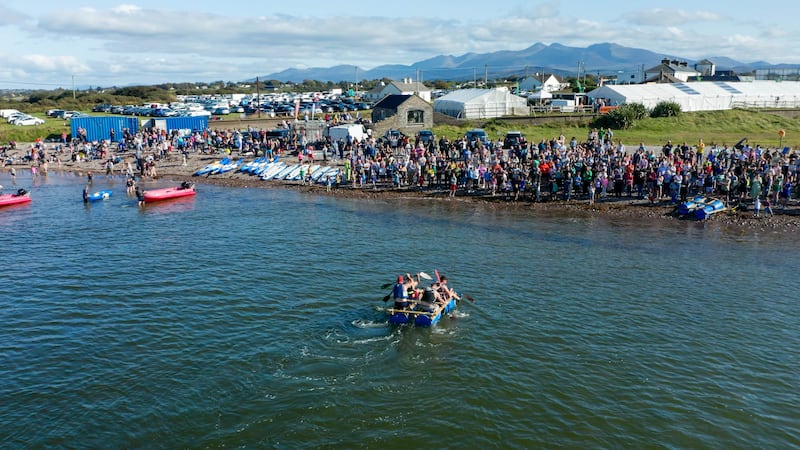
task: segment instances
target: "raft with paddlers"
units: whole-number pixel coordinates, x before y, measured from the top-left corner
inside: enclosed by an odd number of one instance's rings
[[[382,286],[383,290],[393,285],[392,292],[383,297],[382,301],[387,301],[394,296],[394,306],[387,309],[389,316],[388,322],[396,325],[409,324],[426,327],[434,325],[440,320],[442,316],[452,312],[456,307],[461,297],[447,286],[447,278],[442,276],[435,270],[436,278],[431,286],[421,287],[421,280],[434,280],[431,276],[423,272],[418,272],[416,282],[411,274],[397,276],[397,283],[387,283]],[[472,302],[475,302],[469,295],[463,296]]]

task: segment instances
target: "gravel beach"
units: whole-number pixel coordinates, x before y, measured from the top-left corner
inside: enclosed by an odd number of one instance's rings
[[[370,185],[360,188],[354,188],[350,185],[343,185],[328,192],[325,186],[304,184],[298,181],[263,181],[252,175],[234,171],[219,175],[205,176],[193,176],[194,172],[208,164],[221,159],[220,155],[191,154],[184,166],[180,157],[157,161],[157,177],[178,182],[187,180],[195,182],[201,192],[203,184],[241,188],[292,189],[311,195],[328,195],[351,198],[379,199],[412,198],[441,201],[470,202],[485,208],[510,208],[535,211],[539,214],[555,217],[588,217],[597,216],[630,220],[659,221],[666,224],[686,221],[695,222],[700,226],[716,228],[732,233],[745,235],[752,232],[781,234],[795,232],[800,229],[800,202],[792,200],[786,209],[774,208],[774,216],[754,218],[751,204],[744,203],[746,209],[737,211],[723,211],[702,222],[677,215],[676,205],[666,201],[652,203],[648,200],[639,200],[634,197],[609,197],[605,200],[597,200],[593,206],[585,199],[566,201],[561,200],[534,202],[527,198],[516,201],[500,193],[494,196],[482,193],[468,194],[460,189],[454,198],[449,198],[446,189],[418,189],[414,187],[405,187],[400,189],[379,187],[375,189]],[[101,160],[88,161],[62,163],[60,167],[53,164],[48,168],[49,172],[66,171],[82,176],[91,170],[97,180],[106,175]],[[6,173],[13,167],[17,173],[30,170],[30,165],[17,164],[2,168]],[[288,164],[297,162],[294,157],[283,156],[282,160]],[[114,170],[116,174],[124,166],[119,163]],[[125,156],[125,161],[132,160],[131,156]]]

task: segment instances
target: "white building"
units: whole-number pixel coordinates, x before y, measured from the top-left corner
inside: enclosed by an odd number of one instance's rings
[[[431,100],[431,90],[421,82],[414,81],[410,78],[406,78],[400,81],[392,81],[387,84],[382,84],[365,94],[364,98],[371,101],[378,101],[389,95],[416,95],[429,103]]]
[[[498,88],[494,89],[464,89],[455,91],[439,98],[434,101],[434,111],[442,113],[452,117],[463,119],[473,119],[494,118],[512,115],[527,115],[530,111],[527,105],[527,99],[511,94],[507,88]]]
[[[552,74],[537,75],[532,76],[528,76],[519,82],[519,90],[530,92],[543,91],[552,93],[562,90],[570,85]]]
[[[644,71],[645,75],[645,82],[652,82],[661,83],[686,82],[691,78],[695,78],[702,74],[693,68],[689,67],[686,61],[671,60],[664,58],[660,64]]]

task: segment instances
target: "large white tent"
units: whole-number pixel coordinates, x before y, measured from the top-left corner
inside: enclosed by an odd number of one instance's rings
[[[760,80],[758,81],[726,82],[705,81],[684,83],[662,83],[631,85],[605,85],[586,94],[591,100],[602,99],[606,100],[606,105],[621,105],[627,103],[639,103],[651,109],[664,100],[678,103],[683,111],[724,110],[738,107],[757,108],[800,108],[800,82]]]
[[[469,89],[457,90],[439,98],[434,101],[434,111],[458,118],[465,119],[474,119],[493,118],[511,115],[523,115],[529,113],[526,99],[512,94],[505,87],[495,89]]]

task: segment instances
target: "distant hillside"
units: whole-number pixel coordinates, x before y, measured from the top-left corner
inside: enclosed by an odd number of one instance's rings
[[[418,75],[424,80],[440,79],[447,80],[468,80],[474,78],[483,78],[488,74],[489,78],[506,77],[512,75],[522,76],[539,72],[554,73],[567,76],[576,74],[581,62],[581,70],[591,74],[616,72],[620,70],[632,70],[643,65],[647,68],[657,65],[664,57],[687,61],[691,64],[696,61],[676,55],[666,55],[643,49],[626,47],[612,43],[595,44],[584,48],[567,46],[556,43],[550,44],[536,43],[525,49],[516,51],[500,51],[488,53],[467,53],[459,56],[449,55],[440,55],[408,65],[382,65],[369,70],[357,69],[352,65],[343,65],[327,68],[290,69],[266,75],[261,79],[276,79],[282,81],[301,82],[305,80],[331,81],[335,82],[387,78],[393,79],[412,78],[416,79]],[[721,69],[733,69],[743,73],[758,68],[783,67],[762,62],[744,63],[725,57],[708,57]]]

